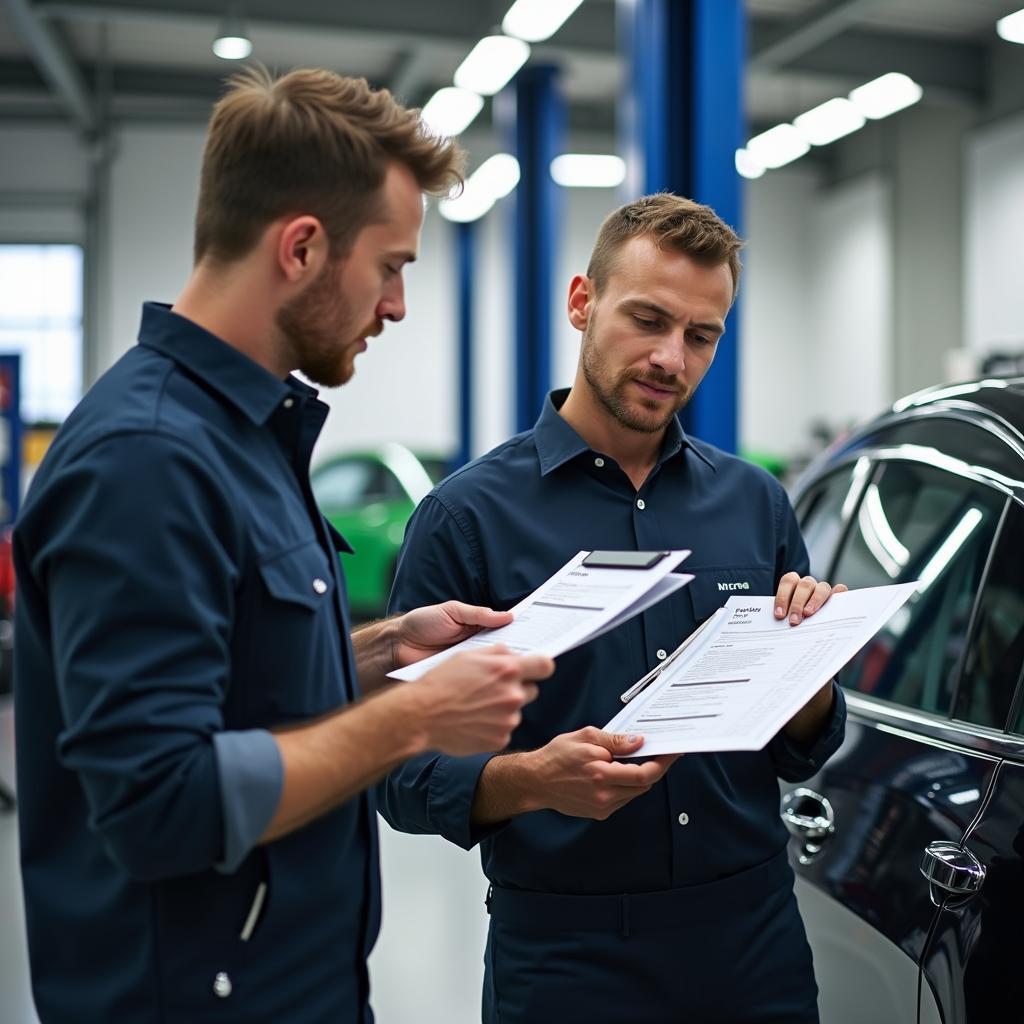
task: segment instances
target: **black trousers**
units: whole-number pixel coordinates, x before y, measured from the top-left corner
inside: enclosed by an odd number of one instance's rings
[[[793,894],[793,875],[783,852],[774,859],[732,878],[694,887],[626,896],[567,896],[494,889],[490,901],[491,919],[486,951],[483,1005],[483,1024],[787,1024],[818,1024],[817,993],[810,950]]]

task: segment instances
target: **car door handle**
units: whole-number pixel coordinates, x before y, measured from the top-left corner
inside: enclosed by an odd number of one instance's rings
[[[785,826],[793,836],[806,841],[819,842],[835,832],[834,811],[829,801],[823,796],[808,788],[800,787],[785,794],[782,800],[781,815]]]
[[[953,842],[940,840],[932,842],[926,847],[920,868],[922,874],[930,884],[955,897],[968,898],[980,890],[987,873],[987,868],[981,864],[971,851]],[[937,902],[933,893],[933,902]]]

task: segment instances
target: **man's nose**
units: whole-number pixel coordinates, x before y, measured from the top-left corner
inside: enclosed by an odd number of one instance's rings
[[[400,278],[396,284],[391,286],[385,294],[377,308],[377,315],[379,319],[395,322],[401,321],[406,316],[406,308],[404,298],[404,284]]]
[[[685,370],[685,332],[680,329],[672,331],[664,336],[651,354],[650,362],[668,374],[679,374]]]

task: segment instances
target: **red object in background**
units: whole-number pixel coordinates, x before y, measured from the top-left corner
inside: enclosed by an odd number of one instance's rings
[[[13,561],[12,530],[9,526],[0,530],[0,611],[5,611],[9,615],[13,612],[15,597],[15,575]]]

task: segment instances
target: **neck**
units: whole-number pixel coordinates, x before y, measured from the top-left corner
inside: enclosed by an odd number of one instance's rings
[[[597,398],[579,370],[575,382],[560,410],[560,414],[591,448],[611,456],[630,479],[635,488],[639,490],[656,463],[660,454],[667,426],[651,433],[630,429],[618,421]]]
[[[200,262],[194,269],[184,288],[172,307],[173,311],[187,318],[237,349],[282,380],[292,369],[275,326],[276,300],[271,282],[265,280],[257,267],[242,262],[216,268]]]

